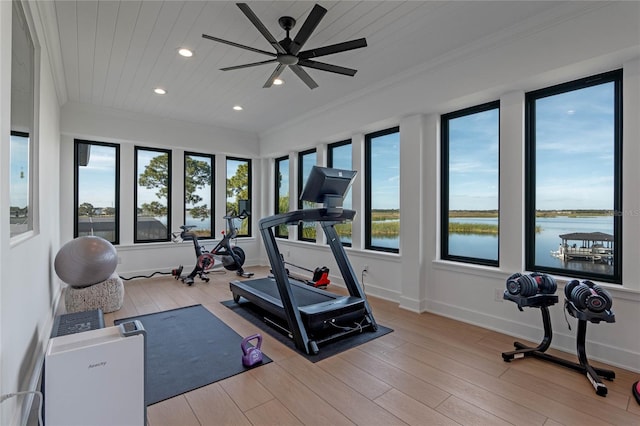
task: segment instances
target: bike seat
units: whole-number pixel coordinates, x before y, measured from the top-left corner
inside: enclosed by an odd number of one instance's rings
[[[186,231],[190,229],[196,228],[196,225],[184,225],[180,226],[180,230],[181,229]]]

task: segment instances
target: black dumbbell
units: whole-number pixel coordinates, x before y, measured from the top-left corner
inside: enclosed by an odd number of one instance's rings
[[[573,290],[576,286],[580,285],[580,282],[575,279],[570,281],[565,285],[564,290],[565,297],[566,299],[571,301],[571,295]]]
[[[506,284],[508,292],[513,295],[519,295],[523,297],[528,297],[533,296],[539,293],[546,294],[554,294],[558,288],[555,279],[545,274],[535,273],[528,275],[524,275],[517,273],[509,277]]]
[[[538,291],[543,294],[554,294],[557,289],[557,285],[556,280],[552,277],[546,274],[536,273],[532,273],[531,275],[536,281],[538,285]]]
[[[612,308],[612,298],[608,292],[599,286],[590,281],[583,281],[583,282],[573,286],[570,296],[570,300],[573,302],[577,309],[584,310],[588,310],[592,312],[599,313]]]
[[[509,293],[515,295],[519,295],[523,297],[529,297],[534,295],[538,293],[538,285],[535,279],[529,275],[521,275],[515,279],[508,280],[507,285]]]
[[[515,295],[519,294],[520,290],[520,286],[517,282],[518,278],[522,276],[522,274],[520,273],[515,273],[506,279],[506,288],[509,294]]]

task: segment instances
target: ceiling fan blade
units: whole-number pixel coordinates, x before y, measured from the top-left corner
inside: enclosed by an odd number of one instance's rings
[[[298,65],[290,65],[291,70],[311,89],[317,88],[318,84],[311,78],[311,76]]]
[[[244,49],[263,54],[270,56],[276,57],[277,55],[275,53],[262,50],[240,44],[222,39],[212,36],[206,34],[202,34],[203,38],[215,41],[221,43]]]
[[[219,70],[226,71],[227,71],[239,69],[251,67],[267,64],[276,62],[278,60],[276,59],[273,59],[269,60],[263,61],[234,66],[222,68]]]
[[[253,12],[246,3],[237,3],[237,5],[241,10],[258,30],[267,40],[274,48],[278,53],[284,54],[288,53],[286,51],[279,43],[275,38],[262,23],[259,19]]]
[[[265,83],[262,88],[270,88],[273,84],[274,80],[277,79],[286,67],[286,65],[280,64],[278,64],[278,65],[267,81]]]
[[[341,52],[360,48],[368,46],[365,38],[361,38],[359,39],[349,41],[326,46],[301,52],[297,55],[301,59],[306,59],[310,58],[323,56]]]
[[[296,55],[309,38],[327,12],[328,10],[316,4],[295,37],[290,47],[290,51],[292,55]]]
[[[350,76],[354,76],[358,70],[339,66],[310,60],[299,60],[298,65],[325,71],[346,75]]]

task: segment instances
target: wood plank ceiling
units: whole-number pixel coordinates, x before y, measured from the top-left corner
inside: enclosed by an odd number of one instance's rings
[[[502,39],[552,15],[554,11],[562,8],[559,2],[514,2],[358,1],[324,1],[320,3],[328,12],[302,50],[364,37],[368,40],[368,47],[323,57],[322,61],[359,70],[354,78],[306,68],[320,86],[312,91],[287,68],[282,75],[285,85],[266,89],[261,87],[276,66],[272,64],[224,72],[219,68],[270,59],[260,54],[201,38],[203,33],[268,51],[273,49],[234,3],[225,1],[91,1],[54,1],[68,101],[238,129],[260,132],[279,126],[303,114],[309,114],[323,106],[379,88],[429,64],[449,59]],[[278,17],[293,16],[299,23],[291,32],[292,39],[315,3],[308,1],[255,1],[247,3],[277,40],[281,40],[285,34],[278,24]],[[195,50],[195,56],[187,59],[176,54],[180,46]],[[164,87],[168,93],[163,96],[153,94],[153,87]],[[245,109],[240,114],[231,108],[238,103]]]

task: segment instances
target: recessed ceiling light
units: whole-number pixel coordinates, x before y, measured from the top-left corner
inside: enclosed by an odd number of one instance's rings
[[[282,85],[284,84],[284,80],[280,79],[281,78],[276,78],[275,80],[274,78],[273,84],[276,85]]]
[[[239,111],[243,110],[243,107],[239,105],[235,105],[233,108],[234,110]]]
[[[178,51],[179,54],[184,57],[192,57],[193,55],[193,51],[189,49],[185,48],[180,48]]]
[[[168,92],[164,89],[159,87],[155,88],[154,89],[154,93],[158,94],[159,95],[164,95]]]

